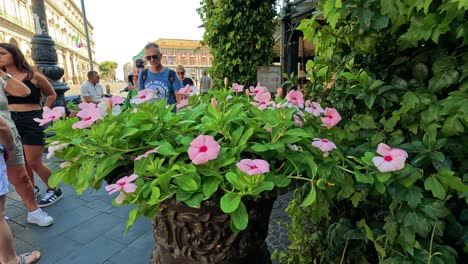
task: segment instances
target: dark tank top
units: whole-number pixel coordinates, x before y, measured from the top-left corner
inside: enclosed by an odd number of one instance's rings
[[[32,80],[24,80],[23,82],[31,91],[30,95],[26,97],[7,96],[8,104],[40,104],[41,95],[41,91],[40,90],[35,84],[30,81]]]

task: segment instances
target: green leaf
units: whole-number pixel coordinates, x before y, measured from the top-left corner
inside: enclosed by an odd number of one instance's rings
[[[290,178],[283,175],[274,175],[272,179],[275,185],[281,188],[284,187],[288,186],[291,182],[291,180]]]
[[[406,250],[410,255],[414,255],[415,232],[410,227],[400,226],[399,234],[398,237],[398,241],[402,248]]]
[[[274,188],[275,184],[272,182],[266,181],[264,181],[262,182],[252,190],[252,195],[258,195],[265,191],[270,191]]]
[[[205,197],[209,197],[218,190],[219,185],[221,182],[221,180],[215,177],[208,177],[203,185],[203,195],[204,193]]]
[[[311,187],[309,192],[308,194],[302,203],[301,207],[302,206],[308,206],[312,204],[316,199],[316,195],[317,195],[314,184],[312,183],[311,182]]]
[[[399,183],[408,188],[412,186],[417,180],[422,178],[423,177],[421,172],[419,171],[415,171],[417,172],[414,172],[408,176],[403,178],[399,179]]]
[[[398,229],[399,225],[395,218],[392,216],[387,216],[385,219],[385,223],[383,227],[384,230],[386,231],[387,239],[393,244],[398,233]]]
[[[201,193],[197,193],[193,195],[188,199],[183,202],[185,203],[189,206],[193,208],[200,208],[201,202],[203,201],[204,197],[205,196]]]
[[[450,136],[458,135],[464,132],[464,127],[462,123],[460,121],[458,116],[456,115],[452,115],[454,116],[451,116],[446,119],[442,128],[442,131],[445,135]]]
[[[427,190],[432,192],[433,196],[438,198],[442,200],[445,198],[446,194],[446,192],[444,188],[440,182],[434,177],[430,177],[425,180],[424,187]]]
[[[179,154],[178,152],[174,150],[174,149],[169,143],[165,142],[164,142],[159,146],[158,151],[158,153],[165,156],[170,156]]]
[[[232,172],[228,172],[226,175],[226,179],[232,184],[232,186],[238,190],[242,191],[246,188],[245,187],[240,178],[237,174]]]
[[[179,187],[185,191],[192,192],[197,190],[199,186],[198,186],[197,182],[193,179],[193,177],[187,175],[183,175],[178,177],[174,180],[177,185],[179,185]]]
[[[151,187],[151,196],[149,200],[148,199],[147,204],[152,205],[154,205],[158,203],[158,200],[160,196],[160,189],[157,187]]]
[[[361,193],[359,192],[355,192],[351,198],[352,206],[353,204],[354,208],[357,208],[360,202],[363,198]]]
[[[123,138],[122,139],[133,135],[140,131],[138,128],[126,127],[121,131],[121,132],[119,136],[119,138]]]
[[[454,176],[454,172],[449,170],[442,170],[444,171],[439,171],[435,176],[442,182],[454,189],[461,192],[468,192],[468,186],[466,186],[463,182],[462,184],[461,178]]]
[[[234,212],[238,207],[241,202],[241,196],[237,193],[231,192],[227,192],[229,193],[224,194],[220,202],[221,208],[223,212],[228,213]]]
[[[364,163],[369,166],[373,166],[373,164],[372,160],[375,156],[375,154],[371,152],[367,152],[363,155],[365,156],[361,158]]]
[[[248,214],[245,205],[244,206],[243,202],[240,202],[236,210],[230,214],[232,220],[235,226],[238,230],[243,230],[247,228],[249,219],[248,218]]]
[[[408,204],[412,209],[416,209],[416,208],[421,202],[424,196],[423,195],[420,188],[413,187],[415,188],[411,188],[406,191],[406,194],[404,199],[406,200]]]
[[[377,95],[372,93],[373,94],[368,94],[368,95],[364,100],[364,101],[366,105],[369,109],[372,109],[372,105],[373,106],[375,101],[377,97]]]
[[[390,179],[391,175],[391,173],[383,173],[379,172],[378,174],[377,172],[377,180],[380,182],[384,183]]]
[[[127,221],[125,233],[129,232],[128,231],[135,222],[139,216],[139,207],[132,209],[129,213],[128,221]]]
[[[358,182],[370,184],[372,185],[374,183],[374,179],[371,175],[363,174],[359,172],[355,172],[356,181]]]

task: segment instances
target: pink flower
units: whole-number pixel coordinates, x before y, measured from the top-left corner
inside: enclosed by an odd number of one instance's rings
[[[81,118],[82,120],[72,125],[73,129],[90,127],[95,121],[102,118],[102,114],[99,108],[88,108],[82,110],[77,113],[77,116]]]
[[[273,103],[271,100],[271,94],[268,92],[264,92],[266,93],[259,93],[255,95],[254,100],[257,102],[252,102],[251,104],[256,106],[261,110],[263,110],[267,108],[267,106],[273,104]]]
[[[138,94],[131,99],[131,103],[138,104],[144,103],[145,102],[150,101],[154,98],[156,98],[156,94],[153,90],[149,89],[146,89],[139,91]]]
[[[158,151],[159,147],[156,148],[148,151],[142,155],[139,156],[135,158],[135,162],[137,160],[141,160],[143,158],[147,158],[150,154],[157,153],[158,153]]]
[[[67,161],[62,163],[59,165],[62,169],[63,168],[70,166],[72,163]]]
[[[392,148],[387,145],[383,143],[379,143],[377,150],[377,153],[384,157],[378,156],[374,157],[372,160],[374,164],[380,172],[390,172],[399,170],[403,168],[405,164],[406,159],[408,156],[407,152],[401,149],[396,148]]]
[[[40,124],[38,125],[41,126],[42,126],[52,121],[54,121],[58,119],[65,114],[65,108],[63,107],[55,107],[52,109],[48,108],[50,107],[45,106],[43,109],[42,119],[36,118],[32,119]]]
[[[251,94],[255,95],[261,93],[265,93],[269,92],[268,88],[260,85],[260,84],[259,82],[255,88],[252,86],[249,87],[249,93],[247,94]]]
[[[116,184],[112,184],[105,186],[105,190],[109,192],[109,194],[122,190],[127,193],[134,193],[137,188],[137,186],[133,183],[132,182],[139,176],[135,174],[131,174],[133,175],[123,177],[116,182]]]
[[[226,76],[224,79],[224,84],[226,87],[228,83],[228,79]]]
[[[191,86],[188,84],[183,88],[182,88],[177,92],[181,95],[187,96],[191,96],[196,94],[196,92],[193,86]]]
[[[188,152],[189,157],[195,165],[203,164],[209,161],[209,160],[213,160],[217,158],[221,149],[220,145],[216,142],[213,136],[205,135],[200,135],[191,142]]]
[[[59,141],[55,141],[51,143],[50,144],[48,148],[48,153],[46,157],[48,159],[49,159],[55,156],[55,152],[59,151],[63,149],[69,145],[68,143],[60,143]]]
[[[97,105],[93,103],[81,103],[80,102],[79,107],[81,110],[88,109],[92,109],[97,107]]]
[[[177,109],[183,108],[185,106],[189,103],[189,100],[187,99],[182,99],[176,106]]]
[[[236,84],[238,83],[233,83],[233,92],[237,93],[242,92],[243,92],[244,88],[244,86],[242,85]]]
[[[127,194],[126,193],[121,191],[118,196],[117,196],[115,200],[117,204],[122,204],[125,199],[127,196]]]
[[[211,98],[211,104],[215,109],[217,106],[217,102],[216,98]]]
[[[119,96],[115,96],[113,95],[110,100],[111,100],[112,104],[112,106],[114,106],[119,105],[124,103],[125,99],[125,98]]]
[[[323,109],[318,102],[312,102],[309,100],[308,99],[305,103],[305,111],[314,115],[314,116],[318,116],[325,111]]]
[[[340,115],[336,109],[327,107],[323,112],[324,116],[321,120],[322,120],[322,126],[324,126],[328,128],[329,129],[339,123],[340,120],[342,119]]]
[[[296,114],[293,115],[294,119],[296,123],[296,127],[302,127],[303,125],[303,117],[306,115],[301,111],[297,111]]]
[[[302,108],[304,104],[304,100],[302,92],[294,90],[292,90],[286,95],[285,99],[286,98],[288,102],[297,107],[298,107]]]
[[[239,169],[244,172],[250,175],[262,174],[270,172],[269,171],[269,163],[264,160],[258,159],[253,160],[249,159],[244,159],[242,160],[236,164]]]
[[[312,146],[313,146],[320,149],[323,152],[328,152],[334,149],[336,149],[336,145],[332,142],[326,139],[323,139],[315,138],[313,142],[312,141]]]

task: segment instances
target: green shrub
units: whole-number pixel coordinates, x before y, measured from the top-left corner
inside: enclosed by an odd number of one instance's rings
[[[335,185],[325,189],[314,204],[308,207],[299,206],[308,192],[306,188],[298,191],[288,209],[292,222],[290,229],[290,251],[276,254],[282,263],[458,263],[468,256],[468,210],[467,206],[468,188],[468,133],[468,25],[467,18],[468,1],[456,0],[425,1],[381,0],[327,1],[319,0],[316,8],[318,13],[310,19],[304,19],[299,27],[305,38],[313,41],[318,55],[307,63],[309,82],[305,90],[310,99],[334,105],[347,121],[343,128],[348,132],[346,148],[357,156],[374,149],[378,143],[384,141],[391,146],[405,149],[409,154],[409,160],[414,169],[404,171],[384,182],[361,175],[354,177],[325,176]]]

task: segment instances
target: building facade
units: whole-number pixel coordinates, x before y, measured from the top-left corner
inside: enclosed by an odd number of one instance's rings
[[[167,39],[159,39],[154,41],[160,48],[162,59],[162,64],[166,67],[170,68],[174,70],[179,65],[183,65],[186,72],[185,76],[192,79],[198,88],[198,82],[201,77],[204,69],[211,67],[212,57],[210,53],[209,47],[201,45],[201,41],[197,40]],[[144,49],[139,54],[133,57],[133,63],[138,59],[144,59]],[[132,67],[124,66],[124,73],[127,77]]]
[[[88,48],[86,42],[83,19],[81,9],[77,6],[73,0],[44,0],[45,4],[48,27],[50,37],[54,40],[57,52],[59,66],[63,67],[65,73],[63,77],[64,81],[70,84],[80,84],[87,79],[86,75],[90,68],[88,57]],[[19,47],[26,57],[29,62],[34,65],[31,56],[31,40],[35,31],[34,19],[32,15],[31,0],[0,0],[0,42],[10,43]],[[95,52],[94,48],[93,31],[93,26],[88,22],[88,30],[90,38],[90,47],[93,57]],[[94,68],[98,68],[97,63],[94,61]]]

